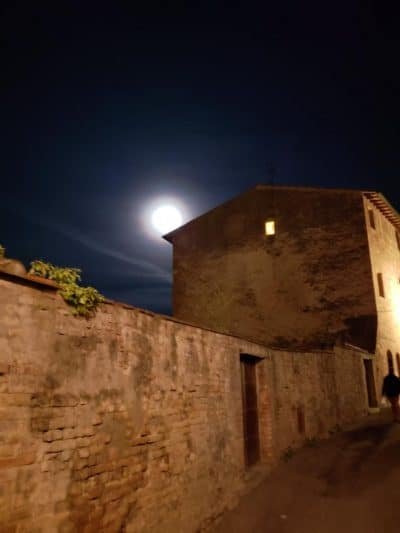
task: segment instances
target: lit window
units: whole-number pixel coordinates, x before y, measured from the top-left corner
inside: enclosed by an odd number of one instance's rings
[[[368,210],[370,225],[373,229],[376,229],[374,213],[372,209],[368,209]]]
[[[378,273],[377,276],[378,286],[379,294],[382,298],[383,297],[385,296],[384,291],[383,278],[381,273]]]
[[[275,235],[275,221],[273,220],[269,220],[265,222],[265,234],[269,236],[271,235]]]

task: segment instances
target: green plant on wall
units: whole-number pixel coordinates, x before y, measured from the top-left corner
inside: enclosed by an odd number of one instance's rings
[[[81,287],[78,283],[81,279],[81,270],[76,268],[60,267],[42,261],[36,260],[31,263],[30,274],[34,274],[38,276],[52,280],[60,286],[60,294],[69,305],[73,307],[73,313],[80,316],[89,317],[94,313],[98,305],[106,299],[93,287]]]
[[[62,267],[58,267],[40,260],[36,260],[31,262],[31,266],[30,273],[31,273],[44,278],[50,279],[61,285],[62,284],[77,284],[81,279],[81,270],[76,268]]]
[[[3,247],[0,243],[0,258],[4,257],[5,255],[5,250],[4,245]]]

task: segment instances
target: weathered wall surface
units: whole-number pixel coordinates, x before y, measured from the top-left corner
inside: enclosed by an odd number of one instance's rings
[[[205,214],[171,235],[174,248],[174,315],[205,327],[255,340],[264,344],[285,348],[308,347],[320,348],[333,345],[338,337],[372,352],[375,348],[376,314],[361,192],[353,191],[303,189],[277,187],[258,187],[253,190]],[[276,221],[276,236],[266,238],[263,225],[269,217]]]
[[[367,392],[363,366],[363,353],[342,348],[336,348],[334,352],[296,353],[277,351],[272,352],[273,391],[272,414],[273,428],[273,444],[275,453],[280,455],[290,448],[294,448],[306,439],[317,438],[327,436],[333,429],[344,426],[362,418],[367,412]]]
[[[400,357],[395,356],[400,353],[400,234],[398,242],[396,235],[396,229],[393,225],[375,206],[372,202],[365,198],[364,201],[366,224],[371,253],[372,274],[378,317],[378,325],[376,355],[376,380],[377,390],[379,396],[384,376],[388,371],[387,351],[390,350],[393,356],[395,372],[400,376]],[[378,273],[382,274],[384,296],[380,296],[378,282]],[[372,211],[375,223],[375,229],[371,225],[368,210]]]
[[[94,319],[88,320],[74,318],[59,296],[54,293],[0,279],[0,521],[3,532],[56,532],[125,531],[134,533],[163,532],[193,532],[204,528],[227,508],[233,505],[246,486],[247,473],[244,464],[240,352],[261,357],[257,367],[259,420],[262,462],[266,469],[290,446],[296,446],[306,438],[321,435],[336,425],[357,419],[364,414],[366,404],[360,354],[349,352],[330,354],[293,354],[268,350],[256,344],[178,323],[166,318],[119,305],[103,305]],[[305,421],[299,425],[299,408]]]

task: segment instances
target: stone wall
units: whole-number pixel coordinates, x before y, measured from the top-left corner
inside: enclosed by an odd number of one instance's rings
[[[24,280],[2,278],[0,282],[0,513],[1,532],[56,532],[125,531],[134,533],[167,532],[189,533],[205,529],[226,509],[232,506],[257,475],[263,475],[289,446],[297,446],[308,437],[324,435],[338,424],[355,420],[364,414],[366,404],[360,354],[355,352],[294,354],[272,351],[254,343],[186,325],[167,318],[117,304],[104,304],[92,320],[73,317],[70,310],[52,288],[20,284]],[[258,404],[261,448],[261,465],[247,472],[244,464],[240,353],[257,355]],[[299,428],[299,408],[303,411],[304,424]]]

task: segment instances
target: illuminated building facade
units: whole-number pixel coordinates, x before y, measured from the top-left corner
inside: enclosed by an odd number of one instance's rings
[[[329,349],[335,345],[348,344],[365,352],[366,371],[370,373],[371,389],[370,405],[376,404],[376,389],[392,361],[397,374],[400,368],[400,217],[380,193],[354,190],[303,188],[261,185],[219,206],[167,235],[166,239],[173,244],[173,312],[177,318],[208,328],[260,342],[268,346],[286,349]]]

